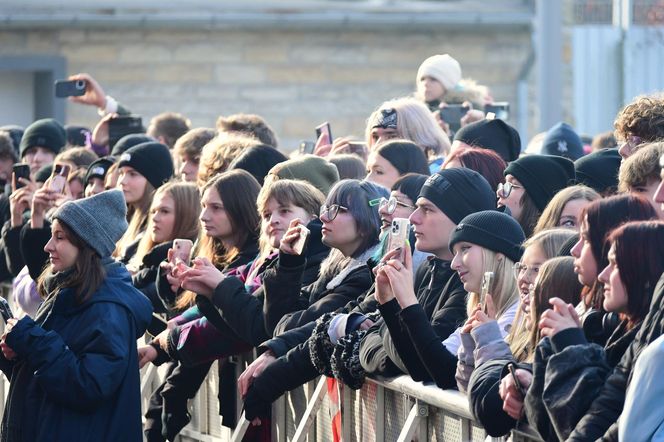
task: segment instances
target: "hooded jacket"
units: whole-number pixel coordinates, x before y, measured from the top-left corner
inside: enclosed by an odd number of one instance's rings
[[[97,291],[81,304],[76,303],[74,289],[66,288],[49,295],[38,311],[35,320],[25,317],[19,321],[7,335],[5,343],[19,355],[15,361],[9,361],[0,356],[0,366],[11,381],[2,424],[1,441],[142,441],[140,387],[136,340],[144,333],[152,314],[151,302],[132,286],[131,277],[123,265],[108,258],[103,261],[106,277]]]

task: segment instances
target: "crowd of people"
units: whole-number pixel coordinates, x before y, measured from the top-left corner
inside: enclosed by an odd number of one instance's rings
[[[180,113],[162,113],[142,127],[116,139],[118,121],[133,115],[86,73],[69,77],[85,83],[85,93],[70,100],[98,109],[101,118],[93,130],[43,118],[26,127],[0,126],[1,236],[0,280],[11,284],[12,318],[6,314],[0,368],[11,382],[1,427],[1,441],[81,440],[172,441],[191,419],[188,406],[217,360],[222,425],[235,427],[238,394],[251,425],[245,440],[271,440],[270,404],[283,394],[323,374],[357,390],[372,376],[409,376],[414,380],[465,393],[473,416],[491,436],[504,436],[524,421],[546,441],[648,440],[662,436],[664,416],[655,403],[664,387],[657,374],[664,357],[664,141],[664,95],[639,96],[617,113],[613,131],[586,140],[563,122],[523,144],[517,131],[497,115],[490,89],[462,76],[461,65],[448,54],[430,57],[418,68],[414,95],[386,100],[368,116],[363,139],[350,135],[334,139],[323,129],[310,152],[279,145],[276,134],[262,117],[250,113],[219,117],[215,128],[195,127]],[[165,377],[141,412],[139,367],[165,364]],[[260,355],[236,378],[237,356],[254,352]],[[458,120],[450,121],[451,110],[461,110]]]

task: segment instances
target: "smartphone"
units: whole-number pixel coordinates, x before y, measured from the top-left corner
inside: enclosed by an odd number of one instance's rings
[[[50,180],[49,189],[50,190],[56,193],[64,193],[67,180],[71,169],[69,165],[63,164],[55,164]]]
[[[302,255],[303,252],[306,246],[306,244],[310,234],[310,230],[306,227],[301,224],[297,226],[300,230],[299,237],[295,242],[292,247],[297,255]]]
[[[14,318],[14,316],[8,303],[4,298],[0,297],[0,317],[1,315],[3,320],[7,325],[8,320]]]
[[[494,272],[485,272],[483,276],[481,284],[480,297],[480,302],[485,310],[486,296],[490,291],[492,287],[494,278]]]
[[[63,98],[71,96],[80,96],[84,95],[86,90],[87,84],[85,80],[56,80],[54,85],[55,87],[55,96],[59,98]]]
[[[109,147],[112,149],[119,139],[129,134],[140,133],[144,133],[141,117],[131,116],[119,116],[109,120],[108,124],[109,134]]]
[[[368,150],[368,147],[366,142],[350,142],[349,144],[348,142],[349,149],[349,153],[358,155],[359,156],[363,158],[365,158],[367,154]]]
[[[14,191],[21,188],[26,185],[19,181],[19,178],[24,178],[30,181],[30,169],[29,165],[25,164],[17,164],[13,166],[13,172],[12,187]]]
[[[321,134],[326,134],[328,138],[329,142],[329,144],[332,144],[333,140],[331,132],[331,130],[329,122],[325,122],[315,128],[316,136],[317,141],[320,138]]]
[[[524,399],[526,395],[526,391],[523,387],[518,378],[516,375],[516,367],[514,363],[508,363],[508,370],[520,395],[522,399]]]
[[[388,252],[396,249],[401,248],[401,251],[397,258],[402,262],[404,261],[405,253],[405,249],[408,245],[408,240],[410,232],[410,224],[408,219],[402,218],[393,218],[389,233],[387,250]]]
[[[442,120],[449,125],[450,129],[455,132],[459,130],[461,126],[461,122],[460,121],[466,114],[470,109],[470,107],[459,104],[452,104],[441,108],[439,112]]]
[[[176,264],[180,260],[188,266],[190,265],[191,255],[193,248],[193,242],[188,239],[175,239],[173,242],[173,253],[171,261],[172,264]]]
[[[509,117],[509,112],[510,106],[509,102],[495,102],[493,103],[484,105],[484,110],[487,114],[490,112],[494,113],[496,119],[507,120]]]
[[[315,142],[309,141],[301,141],[299,148],[299,153],[302,154],[313,154],[315,147]]]

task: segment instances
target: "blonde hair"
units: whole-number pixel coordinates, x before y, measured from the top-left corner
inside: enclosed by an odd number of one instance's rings
[[[493,283],[489,289],[496,311],[496,318],[502,316],[519,298],[517,281],[513,276],[513,270],[514,262],[506,256],[493,251],[481,246],[482,251],[483,261],[483,267],[482,274],[489,272],[493,272],[494,276]],[[469,295],[467,308],[469,316],[480,300],[478,293],[472,292]]]
[[[535,234],[547,229],[558,227],[562,213],[567,203],[574,200],[582,199],[591,202],[602,197],[593,189],[584,185],[574,185],[560,190],[551,200],[547,205],[540,216],[538,221],[534,229]]]
[[[195,241],[198,236],[200,223],[198,217],[200,213],[200,196],[197,188],[194,184],[182,182],[169,182],[162,186],[155,192],[150,212],[157,197],[164,194],[168,194],[173,199],[175,220],[171,237],[168,241],[178,238],[187,239]],[[141,267],[143,258],[153,247],[157,245],[152,239],[151,235],[146,233],[140,240],[137,251],[133,258],[130,260],[129,267],[137,269]],[[146,231],[149,232],[153,222],[151,217],[149,217]]]
[[[368,146],[373,147],[371,133],[375,123],[381,115],[381,110],[394,109],[397,114],[397,129],[398,137],[411,141],[420,146],[428,158],[434,158],[449,153],[451,146],[449,138],[441,128],[428,108],[420,101],[411,97],[405,97],[384,102],[368,117],[365,133],[365,137]]]
[[[569,240],[577,235],[576,231],[569,229],[557,228],[542,231],[534,235],[523,243],[524,250],[530,247],[537,247],[542,253],[547,261],[553,258],[557,257],[559,249]],[[533,349],[531,347],[531,335],[526,324],[526,317],[521,308],[519,308],[515,316],[510,333],[507,340],[509,344],[512,353],[517,360],[523,361],[530,356]],[[519,283],[513,275],[513,279]]]
[[[117,243],[112,257],[122,258],[128,246],[135,241],[137,237],[145,231],[151,204],[156,190],[149,181],[146,180],[145,188],[142,196],[137,202],[128,204],[128,212],[127,216],[129,225],[125,233]]]
[[[233,160],[239,156],[245,149],[258,145],[260,143],[257,139],[236,135],[220,134],[214,138],[202,148],[200,157],[197,183],[199,188],[203,188],[207,182],[215,176],[227,170]]]

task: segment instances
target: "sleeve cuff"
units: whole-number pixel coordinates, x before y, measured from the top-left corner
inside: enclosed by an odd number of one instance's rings
[[[556,353],[560,352],[567,347],[573,345],[581,345],[589,343],[586,339],[582,329],[577,327],[573,327],[561,331],[552,336],[550,339],[553,349]]]
[[[396,316],[401,310],[400,306],[396,298],[391,300],[384,304],[379,304],[378,307],[383,317],[390,316]],[[408,306],[411,307],[413,306]]]
[[[278,263],[279,267],[290,268],[295,268],[300,267],[305,265],[306,261],[305,256],[301,255],[292,255],[279,252],[279,261]]]
[[[233,294],[238,290],[243,289],[244,285],[237,277],[226,277],[220,282],[214,290],[212,298],[212,303],[219,309],[223,310],[225,306],[226,297]]]
[[[490,321],[479,326],[471,330],[471,334],[478,348],[486,346],[493,342],[503,340],[497,321]]]

